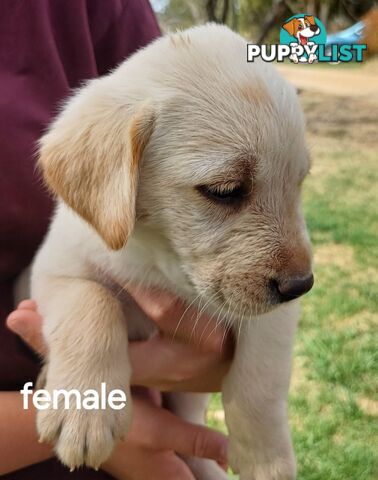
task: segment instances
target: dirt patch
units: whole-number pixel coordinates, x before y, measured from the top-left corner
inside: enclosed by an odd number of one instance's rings
[[[338,432],[332,436],[332,441],[333,441],[335,445],[339,446],[345,443],[345,437]]]
[[[291,65],[293,64],[278,65],[278,68],[285,77],[298,88],[335,96],[370,96],[372,100],[376,103],[378,102],[377,86],[378,73],[377,75],[377,64],[374,60],[361,65],[354,64],[349,67],[345,65]]]
[[[348,245],[334,244],[325,244],[317,247],[314,254],[314,263],[317,265],[335,266],[339,267],[343,269],[356,269],[355,264],[353,247]]]
[[[364,147],[374,147],[378,146],[378,119],[377,108],[373,106],[369,97],[335,97],[330,95],[322,94],[315,95],[313,92],[304,91],[300,95],[301,102],[306,116],[307,130],[310,135],[329,137],[335,140],[353,142],[360,144]]]
[[[361,410],[367,415],[374,416],[378,416],[378,401],[364,397],[358,397],[357,399],[357,403]]]
[[[353,315],[334,322],[333,321],[333,325],[336,330],[341,330],[352,327],[357,329],[360,332],[369,332],[374,324],[378,324],[378,314],[366,310]]]
[[[373,267],[369,267],[363,270],[358,270],[352,273],[351,274],[351,280],[356,283],[361,283],[365,282],[376,283],[378,282],[378,270]]]
[[[348,68],[344,66],[279,65],[278,68],[285,77],[298,88],[301,101],[306,115],[307,129],[310,135],[326,137],[336,140],[360,143],[362,148],[378,146],[378,60],[372,60],[361,66],[354,65]]]
[[[290,390],[295,393],[307,382],[307,373],[304,364],[304,358],[301,356],[295,355],[293,362],[292,375],[291,377]]]

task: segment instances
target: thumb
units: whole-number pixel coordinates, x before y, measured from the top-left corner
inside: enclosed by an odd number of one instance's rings
[[[25,309],[19,308],[11,313],[6,320],[6,324],[9,329],[19,336],[34,350],[41,355],[45,355],[47,351],[46,345],[42,333],[42,317],[34,310]]]

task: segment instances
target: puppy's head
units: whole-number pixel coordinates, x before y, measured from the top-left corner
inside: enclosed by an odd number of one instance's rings
[[[195,291],[217,306],[227,308],[235,317],[244,313],[263,313],[281,302],[298,297],[312,287],[310,247],[300,205],[300,187],[310,167],[304,139],[303,119],[295,92],[270,65],[262,62],[247,64],[245,57],[245,41],[224,27],[205,26],[159,40],[134,56],[108,77],[93,81],[73,98],[41,142],[41,164],[47,184],[71,207],[94,227],[110,248],[119,249],[125,244],[135,224],[150,232],[152,249],[156,234],[174,255],[168,257],[179,264]]]
[[[297,39],[299,43],[303,45],[307,43],[308,39],[320,33],[320,29],[315,21],[315,17],[306,15],[302,18],[295,18],[284,24],[282,26],[289,34]]]

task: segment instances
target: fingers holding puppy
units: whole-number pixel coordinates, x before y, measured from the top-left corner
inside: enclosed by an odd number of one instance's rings
[[[132,293],[140,308],[156,323],[162,334],[149,340],[138,342],[131,342],[129,346],[129,355],[133,371],[131,383],[157,389],[161,391],[180,391],[203,392],[219,391],[224,377],[228,370],[232,355],[232,339],[220,325],[206,315],[191,307],[186,306],[183,302],[167,292],[162,292],[132,289]],[[47,347],[42,334],[43,319],[38,312],[36,303],[31,300],[24,300],[7,318],[7,327],[18,335],[34,350],[44,357],[47,352]]]
[[[116,478],[128,480],[134,479],[155,480],[156,478],[188,480],[194,480],[194,475],[179,455],[194,456],[213,459],[225,469],[227,464],[227,450],[228,440],[224,435],[201,426],[188,423],[137,394],[134,397],[134,413],[130,431],[124,442],[119,442],[108,461],[103,464],[102,468]]]
[[[228,357],[232,355],[233,345],[232,338],[218,318],[217,315],[211,316],[205,312],[203,308],[198,309],[190,304],[186,306],[185,302],[167,291],[157,290],[148,290],[140,287],[131,286],[127,289],[144,313],[158,326],[159,330],[169,337],[176,339],[195,346],[199,350],[204,352],[215,353],[223,357]]]
[[[172,339],[159,336],[147,341],[129,343],[129,355],[133,369],[131,381],[132,385],[142,385],[164,391],[211,392],[220,391],[223,379],[228,371],[230,364],[230,359],[221,357],[217,354],[209,352],[199,352],[189,345],[172,341]]]

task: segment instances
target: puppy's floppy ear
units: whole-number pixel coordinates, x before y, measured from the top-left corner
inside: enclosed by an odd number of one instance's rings
[[[308,20],[311,25],[315,25],[315,20],[314,16],[310,15],[307,15],[303,18],[306,20]]]
[[[155,117],[152,107],[147,103],[132,108],[121,98],[113,93],[111,86],[106,84],[106,78],[92,81],[70,100],[47,134],[41,139],[39,165],[49,188],[58,195],[74,210],[93,226],[109,247],[116,250],[124,246],[133,228],[135,217],[135,207],[139,165],[144,149],[153,130]]]
[[[283,28],[292,36],[294,35],[296,23],[296,19],[293,19],[289,21],[282,25],[282,29]]]

